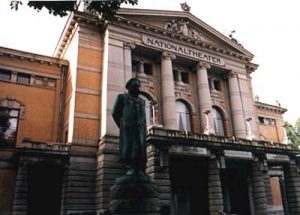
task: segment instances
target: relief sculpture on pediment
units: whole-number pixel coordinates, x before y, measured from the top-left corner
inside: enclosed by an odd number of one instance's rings
[[[189,22],[182,19],[181,20],[177,20],[173,19],[165,24],[165,29],[176,33],[182,34],[185,36],[187,36],[200,40],[202,39],[203,35],[194,29],[189,26]]]

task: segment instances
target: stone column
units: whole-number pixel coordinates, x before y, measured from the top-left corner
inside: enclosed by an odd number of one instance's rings
[[[176,129],[176,110],[175,101],[174,82],[173,75],[172,60],[176,59],[175,55],[169,52],[163,52],[161,61],[162,87],[162,95],[163,117],[163,122],[164,128],[169,129]]]
[[[221,211],[222,213],[224,210],[223,197],[222,192],[222,188],[221,183],[219,170],[217,162],[218,162],[217,159],[212,159],[209,161],[208,184],[209,206],[210,214],[213,215],[219,215]]]
[[[12,210],[12,214],[15,215],[25,215],[27,214],[28,200],[28,173],[27,162],[20,160],[18,164],[18,169],[17,173],[15,190],[13,203]]]
[[[289,215],[299,215],[300,213],[300,176],[297,170],[295,161],[292,161],[284,167],[284,172],[286,188],[287,197],[288,205]]]
[[[258,161],[254,161],[252,164],[252,180],[253,186],[252,184],[253,190],[253,194],[255,209],[255,214],[258,215],[267,215],[267,198],[265,188],[265,184],[264,177],[259,167],[259,163]]]
[[[229,91],[231,108],[231,112],[233,123],[233,125],[234,135],[239,138],[246,138],[246,131],[245,120],[243,110],[242,102],[240,94],[239,84],[238,81],[238,75],[235,73],[231,73],[229,77]]]
[[[200,108],[200,112],[201,124],[202,132],[206,134],[214,133],[212,115],[212,109],[211,98],[208,79],[207,72],[207,68],[208,70],[211,66],[207,63],[203,62],[199,62],[197,66],[197,79],[199,104]],[[207,125],[207,121],[208,123],[210,125]]]
[[[128,83],[127,82],[131,77],[132,79],[132,63],[131,50],[135,48],[135,44],[131,43],[124,43],[123,48],[124,46],[124,76],[125,78],[124,83]]]

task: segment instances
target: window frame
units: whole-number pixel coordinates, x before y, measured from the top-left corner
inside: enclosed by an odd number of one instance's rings
[[[2,109],[12,111],[17,111],[17,116],[9,116],[9,120],[12,119],[16,119],[16,125],[15,129],[14,142],[11,144],[7,142],[3,145],[4,146],[0,145],[2,148],[3,146],[6,147],[15,147],[17,142],[18,133],[19,125],[21,110],[16,108],[12,108],[8,107],[0,106],[0,112],[3,112],[1,111]],[[10,127],[6,128],[9,129],[9,128]]]
[[[184,101],[180,100],[176,100],[175,103],[176,119],[176,126],[178,130],[183,131],[192,132],[192,126],[191,111],[189,107]],[[179,120],[180,122],[180,116],[181,118],[182,114],[184,114],[186,121],[186,126],[188,126],[183,129],[185,130],[180,129],[181,126]],[[185,108],[185,112],[182,112],[177,109],[179,109],[177,104],[180,104],[184,106]]]
[[[0,69],[0,81],[3,81],[10,82],[12,77],[12,71],[10,70],[5,69],[1,68]],[[9,75],[9,78],[7,79],[3,79],[1,78],[5,76],[1,76],[1,74],[5,74],[5,73]]]

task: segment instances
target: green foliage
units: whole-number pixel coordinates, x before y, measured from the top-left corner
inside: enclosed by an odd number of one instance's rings
[[[293,145],[292,145],[294,149],[299,149],[300,143],[300,118],[298,118],[294,126],[287,122],[286,123],[285,125],[287,133],[288,138],[292,141]]]
[[[84,2],[86,6],[86,9],[92,13],[98,14],[101,19],[106,20],[112,21],[115,17],[117,11],[120,7],[122,3],[134,5],[138,3],[138,0],[114,0],[110,1],[106,0],[99,0],[95,1],[91,0],[81,0],[81,3]],[[55,16],[59,15],[60,17],[67,16],[68,12],[72,12],[78,10],[78,2],[74,1],[29,1],[27,5],[35,10],[39,11],[45,7],[49,12],[51,14],[55,15]],[[22,5],[22,1],[11,0],[10,5],[12,9],[18,10],[19,5]]]

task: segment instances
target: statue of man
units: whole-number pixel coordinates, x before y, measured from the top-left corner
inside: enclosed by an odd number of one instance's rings
[[[145,108],[145,104],[144,100],[138,97],[140,93],[140,81],[136,78],[132,78],[126,83],[126,87],[129,93],[119,94],[115,102],[112,114],[114,120],[120,130],[119,141],[119,159],[128,169],[126,174],[129,175],[145,173],[146,163],[146,125]]]

